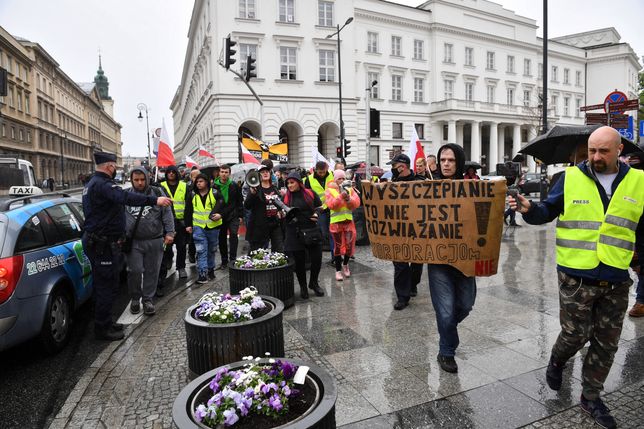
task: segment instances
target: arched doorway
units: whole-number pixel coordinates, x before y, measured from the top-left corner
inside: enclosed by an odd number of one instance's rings
[[[303,129],[297,122],[286,122],[280,127],[279,134],[279,141],[288,145],[288,155],[289,163],[294,164],[299,166],[303,166],[306,158],[306,152],[302,146],[302,141]]]
[[[329,160],[336,158],[336,149],[339,144],[339,139],[340,131],[338,125],[332,122],[326,122],[319,127],[317,135],[317,150]]]

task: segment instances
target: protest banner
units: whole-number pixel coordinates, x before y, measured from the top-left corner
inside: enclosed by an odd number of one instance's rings
[[[504,180],[495,181],[481,180],[437,180],[427,181],[397,182],[378,184],[362,181],[363,199],[366,224],[373,255],[378,258],[392,261],[452,265],[467,276],[490,276],[496,274],[503,226],[502,221],[507,188]]]

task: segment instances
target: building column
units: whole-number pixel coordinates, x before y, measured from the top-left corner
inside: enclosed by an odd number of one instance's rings
[[[456,124],[456,144],[462,147],[463,147],[464,129],[464,125],[462,122]]]
[[[456,121],[451,119],[448,123],[448,143],[456,143]]]
[[[489,172],[496,170],[496,165],[498,162],[498,123],[493,122],[489,124],[490,128],[489,139],[488,169]]]
[[[527,156],[527,165],[530,172],[536,172],[536,167],[537,169],[536,163],[534,157],[530,156]],[[537,131],[535,126],[529,126],[528,131],[528,142],[534,139],[537,135]]]
[[[431,128],[432,132],[431,139],[432,143],[431,144],[428,153],[425,155],[433,154],[435,155],[439,148],[443,143],[443,122],[437,121],[436,123],[432,124]]]
[[[504,125],[500,125],[498,129],[498,155],[497,162],[500,163],[506,162],[505,161],[504,157],[505,153],[505,132],[506,126]]]
[[[474,162],[481,162],[481,150],[480,127],[480,121],[472,121],[471,124],[471,133],[470,156],[470,160]]]
[[[514,124],[513,127],[513,143],[512,150],[511,159],[518,153],[521,148],[521,126],[518,124]]]

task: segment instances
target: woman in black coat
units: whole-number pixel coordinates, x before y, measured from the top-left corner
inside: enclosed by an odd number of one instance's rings
[[[318,276],[321,268],[322,254],[322,238],[317,225],[318,217],[318,210],[322,205],[318,196],[309,189],[305,188],[298,173],[293,171],[286,180],[287,192],[283,201],[287,206],[298,209],[297,217],[292,221],[286,224],[285,250],[295,263],[295,270],[301,290],[300,296],[304,299],[308,298],[306,271],[305,249],[309,253],[311,264],[310,270],[311,272],[308,287],[314,291],[317,296],[323,296],[324,292],[318,283]],[[311,234],[312,239],[305,241],[307,233]]]
[[[261,181],[259,186],[249,188],[249,191],[244,202],[244,208],[250,211],[249,221],[247,226],[246,239],[250,245],[250,251],[256,250],[260,248],[267,248],[269,240],[272,252],[283,252],[283,234],[280,209],[279,210],[274,201],[275,198],[280,199],[279,189],[272,185],[270,169],[265,165],[261,165],[258,169]]]

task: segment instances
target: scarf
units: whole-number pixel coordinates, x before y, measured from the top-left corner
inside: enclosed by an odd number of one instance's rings
[[[231,180],[230,177],[226,183],[222,183],[220,178],[218,177],[215,181],[214,183],[218,186],[222,194],[224,201],[227,205],[228,202],[229,196],[229,188],[232,182],[232,178]]]

